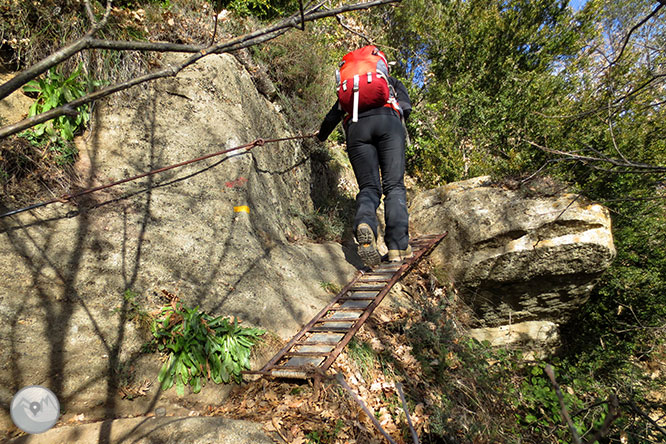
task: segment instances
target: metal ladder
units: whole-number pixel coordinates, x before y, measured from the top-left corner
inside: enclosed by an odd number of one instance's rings
[[[428,235],[417,237],[410,241],[414,253],[412,257],[399,262],[382,263],[369,271],[359,271],[353,279],[338,293],[334,299],[309,322],[271,359],[259,371],[246,371],[242,373],[268,376],[301,379],[313,378],[325,373],[351,339],[381,302],[393,286],[397,282],[440,243],[447,233],[437,235]]]

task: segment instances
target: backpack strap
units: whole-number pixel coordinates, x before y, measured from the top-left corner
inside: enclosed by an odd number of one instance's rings
[[[359,95],[359,75],[354,75],[353,80],[353,109],[352,122],[357,122],[358,120]]]

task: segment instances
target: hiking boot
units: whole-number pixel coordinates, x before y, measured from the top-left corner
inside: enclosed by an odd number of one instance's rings
[[[381,261],[381,257],[377,249],[375,236],[370,226],[364,222],[358,225],[356,232],[356,237],[358,244],[358,254],[361,258],[364,264],[369,267],[378,265]]]
[[[404,250],[392,249],[388,251],[388,262],[397,262],[413,257],[413,251],[410,245]]]

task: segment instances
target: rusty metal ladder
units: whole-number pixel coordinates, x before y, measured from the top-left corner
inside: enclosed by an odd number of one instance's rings
[[[356,275],[336,296],[329,304],[325,307],[272,358],[259,371],[245,371],[244,374],[250,374],[288,378],[305,379],[316,377],[325,373],[344,348],[388,293],[395,283],[399,280],[426,255],[436,247],[447,234],[428,235],[415,238],[410,243],[414,252],[413,256],[400,262],[383,263],[369,271],[359,271]]]

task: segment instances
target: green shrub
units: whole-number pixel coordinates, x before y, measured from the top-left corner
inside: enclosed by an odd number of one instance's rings
[[[26,93],[36,93],[37,97],[29,110],[29,118],[38,115],[64,105],[83,96],[94,86],[100,85],[83,74],[80,66],[68,76],[63,74],[52,68],[45,76],[30,82],[23,88]],[[77,108],[78,115],[74,116],[63,115],[49,121],[36,125],[29,131],[36,138],[47,138],[53,142],[59,138],[68,141],[73,139],[75,133],[83,129],[90,119],[89,106],[85,104]]]
[[[295,11],[298,3],[290,0],[213,0],[213,3],[219,3],[222,7],[227,8],[235,12],[241,16],[253,16],[262,20],[267,20],[282,16]]]
[[[236,319],[232,322],[222,317],[213,317],[199,310],[199,307],[191,308],[185,306],[180,302],[175,301],[170,305],[163,308],[157,318],[152,322],[151,329],[157,349],[168,354],[168,358],[160,370],[158,378],[164,391],[175,385],[177,393],[183,396],[185,386],[190,384],[194,393],[198,393],[209,377],[217,384],[241,380],[241,371],[250,368],[250,350],[258,342],[265,331],[258,328],[241,327]]]
[[[280,103],[295,131],[309,132],[319,128],[322,118],[335,102],[334,84],[336,64],[336,56],[325,43],[326,37],[308,28],[308,32],[290,32],[256,49],[255,56],[269,68],[269,74],[276,85],[281,99]]]

